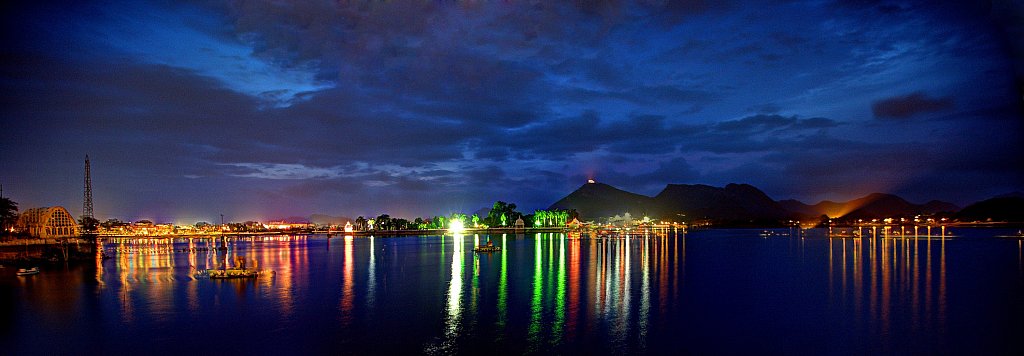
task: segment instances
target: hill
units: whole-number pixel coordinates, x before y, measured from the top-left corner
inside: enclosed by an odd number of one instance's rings
[[[634,216],[641,216],[651,213],[652,199],[646,196],[624,191],[603,183],[586,183],[565,197],[552,204],[548,209],[563,209],[567,210],[574,209],[580,214],[581,219],[590,220],[613,216],[627,212]]]
[[[853,205],[848,202],[836,202],[825,200],[813,205],[809,205],[793,199],[778,201],[782,207],[796,215],[802,217],[819,217],[825,215],[832,217],[840,217],[854,208],[847,208]]]
[[[943,212],[954,212],[959,209],[953,204],[934,200],[925,204],[914,204],[892,194],[873,193],[865,197],[858,199],[849,202],[848,207],[856,207],[848,213],[841,216],[844,219],[867,219],[889,217],[908,217],[919,214],[931,214]]]
[[[891,194],[873,193],[863,197],[844,202],[823,201],[813,205],[808,205],[795,200],[788,200],[780,201],[780,205],[795,215],[805,219],[826,215],[833,218],[854,219],[868,219],[889,217],[910,216],[920,214],[931,214],[945,212],[954,212],[959,209],[955,204],[934,200],[924,204],[917,204],[911,203],[902,198]]]
[[[596,220],[628,212],[632,215],[678,220],[681,216],[685,216],[684,220],[708,219],[724,225],[772,224],[788,220],[814,221],[823,215],[845,219],[870,219],[892,217],[908,217],[920,214],[951,213],[958,210],[956,204],[935,200],[922,204],[915,204],[893,194],[875,193],[845,202],[822,201],[811,206],[796,200],[775,201],[756,187],[746,184],[729,184],[722,188],[699,184],[669,184],[653,198],[625,191],[603,183],[588,183],[551,205],[549,209],[576,209],[584,220]]]
[[[706,219],[730,223],[754,223],[775,222],[785,219],[790,215],[788,211],[757,188],[744,184],[730,184],[722,188],[698,184],[694,185],[668,184],[655,198],[625,191],[603,183],[588,183],[551,205],[550,209],[576,209],[584,220],[595,220],[629,212],[632,216],[646,216],[670,219],[677,219],[681,216],[687,216],[685,220]]]
[[[681,214],[685,214],[694,219],[708,219],[735,222],[762,222],[783,220],[789,217],[790,212],[757,188],[746,184],[729,184],[722,188],[703,185],[691,185],[669,184],[653,199],[655,206],[653,210],[661,217],[666,218]]]
[[[959,211],[955,216],[959,221],[990,221],[1017,222],[1024,222],[1024,197],[1014,196],[1010,195],[997,197],[972,204]]]
[[[308,222],[319,225],[342,225],[348,222],[354,221],[355,220],[348,217],[342,216],[333,216],[321,214],[314,214],[309,217]]]

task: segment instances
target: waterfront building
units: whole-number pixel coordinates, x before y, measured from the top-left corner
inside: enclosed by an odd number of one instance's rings
[[[265,229],[272,230],[291,230],[310,229],[314,227],[313,223],[303,222],[289,222],[285,220],[278,221],[269,221],[263,225]]]
[[[73,237],[80,235],[79,227],[76,221],[70,213],[63,206],[56,206],[54,207],[44,207],[29,209],[20,214],[15,228],[19,231],[27,232],[31,237],[46,238]]]

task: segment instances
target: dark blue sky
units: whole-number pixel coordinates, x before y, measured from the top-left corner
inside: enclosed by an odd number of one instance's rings
[[[935,4],[929,1],[679,2],[370,2],[260,3],[100,2],[3,5],[0,94],[0,184],[22,208],[64,204],[76,215],[81,213],[83,155],[91,155],[96,217],[187,223],[198,221],[265,219],[314,214],[419,216],[473,211],[501,199],[528,209],[543,208],[592,178],[638,193],[654,195],[667,183],[752,183],[776,199],[845,200],[873,192],[897,193],[917,203],[936,198],[963,204],[1024,188],[1021,84],[1024,80],[1020,5],[1006,0]]]

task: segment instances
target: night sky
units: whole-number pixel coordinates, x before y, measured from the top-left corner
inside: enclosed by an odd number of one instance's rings
[[[917,204],[936,198],[962,205],[1024,188],[1024,139],[1021,84],[1024,80],[1022,8],[1009,0],[936,5],[929,1],[706,2],[507,1],[438,3],[433,1],[274,3],[244,1],[183,3],[99,2],[72,4],[24,1],[2,8],[3,45],[0,49],[0,179],[4,194],[24,208],[63,204],[77,217],[82,212],[83,158],[91,155],[96,217],[190,224],[199,221],[263,220],[312,214],[422,216],[475,211],[498,200],[515,202],[524,210],[544,208],[592,178],[637,193],[654,195],[668,183],[723,185],[732,182],[753,184],[775,199],[846,200],[874,192],[896,193]]]

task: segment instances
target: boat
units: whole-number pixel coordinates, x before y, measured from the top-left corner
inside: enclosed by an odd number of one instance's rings
[[[230,269],[214,270],[208,271],[208,276],[212,279],[225,279],[248,278],[253,278],[258,277],[259,273],[257,271],[245,269],[235,268]]]
[[[474,249],[475,252],[482,253],[498,252],[501,251],[501,247],[493,245],[492,241],[487,243],[489,244],[484,245],[480,245],[475,248]]]
[[[38,274],[40,272],[37,266],[32,268],[26,269],[20,269],[15,273],[19,276],[22,276]]]
[[[236,268],[229,268],[225,269],[210,269],[202,271],[201,273],[212,279],[230,279],[251,278],[255,278],[262,274],[269,273],[266,271],[260,271],[252,269]]]

